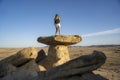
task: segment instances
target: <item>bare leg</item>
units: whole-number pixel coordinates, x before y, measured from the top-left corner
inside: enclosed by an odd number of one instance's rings
[[[56,29],[55,35],[57,35],[57,26]]]
[[[58,27],[59,34],[60,36],[60,27]]]
[[[60,27],[58,26],[57,25],[55,34],[56,36],[58,32],[60,36]]]

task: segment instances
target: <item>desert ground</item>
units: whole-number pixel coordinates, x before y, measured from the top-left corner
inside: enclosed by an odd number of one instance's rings
[[[99,74],[104,77],[110,80],[120,80],[120,46],[92,46],[86,47],[74,46],[70,47],[72,46],[69,47],[70,58],[73,59],[80,56],[92,53],[94,50],[100,51],[104,52],[107,57],[107,59],[105,63],[102,67],[97,70],[94,71],[94,73]],[[0,48],[0,60],[1,60],[11,55],[13,55],[19,51],[20,50],[24,48]],[[48,48],[49,47],[43,47],[41,48],[37,48],[38,51],[42,49],[44,49],[44,50],[47,54]]]

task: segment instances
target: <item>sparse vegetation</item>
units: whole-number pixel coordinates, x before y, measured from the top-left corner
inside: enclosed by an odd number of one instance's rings
[[[87,47],[80,47],[76,46],[78,47],[69,47],[70,58],[73,59],[79,56],[84,55],[91,53],[95,50],[101,51],[105,53],[107,57],[106,63],[99,69],[97,71],[93,71],[97,74],[99,74],[109,79],[110,80],[120,80],[120,75],[119,77],[120,73],[120,60],[119,62],[120,58],[120,46],[105,46],[99,47],[95,46]],[[0,59],[2,59],[9,56],[14,54],[20,50],[22,49],[20,48],[0,48]],[[48,48],[48,47],[42,49],[46,50],[45,51],[47,54]],[[38,48],[37,47],[38,51],[43,48]]]

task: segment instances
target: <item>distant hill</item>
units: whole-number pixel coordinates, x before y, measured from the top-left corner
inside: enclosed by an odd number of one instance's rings
[[[87,47],[117,47],[118,46],[119,48],[120,45],[92,45]]]
[[[89,46],[68,46],[71,47],[120,47],[120,45],[91,45]]]

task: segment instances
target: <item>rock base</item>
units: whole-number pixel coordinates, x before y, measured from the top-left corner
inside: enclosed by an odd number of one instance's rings
[[[91,54],[89,55],[84,55],[77,58],[69,61],[61,65],[59,65],[55,67],[51,68],[47,70],[44,70],[44,66],[36,63],[36,60],[34,56],[30,56],[24,57],[26,56],[21,56],[22,61],[24,62],[24,58],[27,58],[28,60],[26,63],[26,59],[24,64],[20,66],[19,67],[12,64],[12,61],[13,63],[15,59],[16,60],[18,61],[19,64],[19,60],[17,60],[16,56],[18,53],[5,59],[1,61],[0,62],[0,80],[109,80],[99,75],[95,75],[95,74],[91,72],[99,68],[105,63],[106,57],[103,52],[95,51]],[[33,49],[26,49],[28,48],[21,50],[19,54],[29,55],[29,53],[34,52]],[[47,59],[47,56],[43,55],[43,51],[41,51],[43,56],[41,57],[39,54],[39,59],[37,56],[37,61],[42,62],[44,62],[45,59]],[[57,47],[59,47],[60,46],[56,46],[55,51]],[[61,48],[60,50],[65,50]],[[36,55],[35,53],[32,54]],[[53,48],[55,47],[50,47]],[[51,52],[50,54],[52,54]],[[29,52],[26,52],[27,51]],[[49,60],[48,61],[49,63]],[[46,64],[47,66],[47,63]]]

